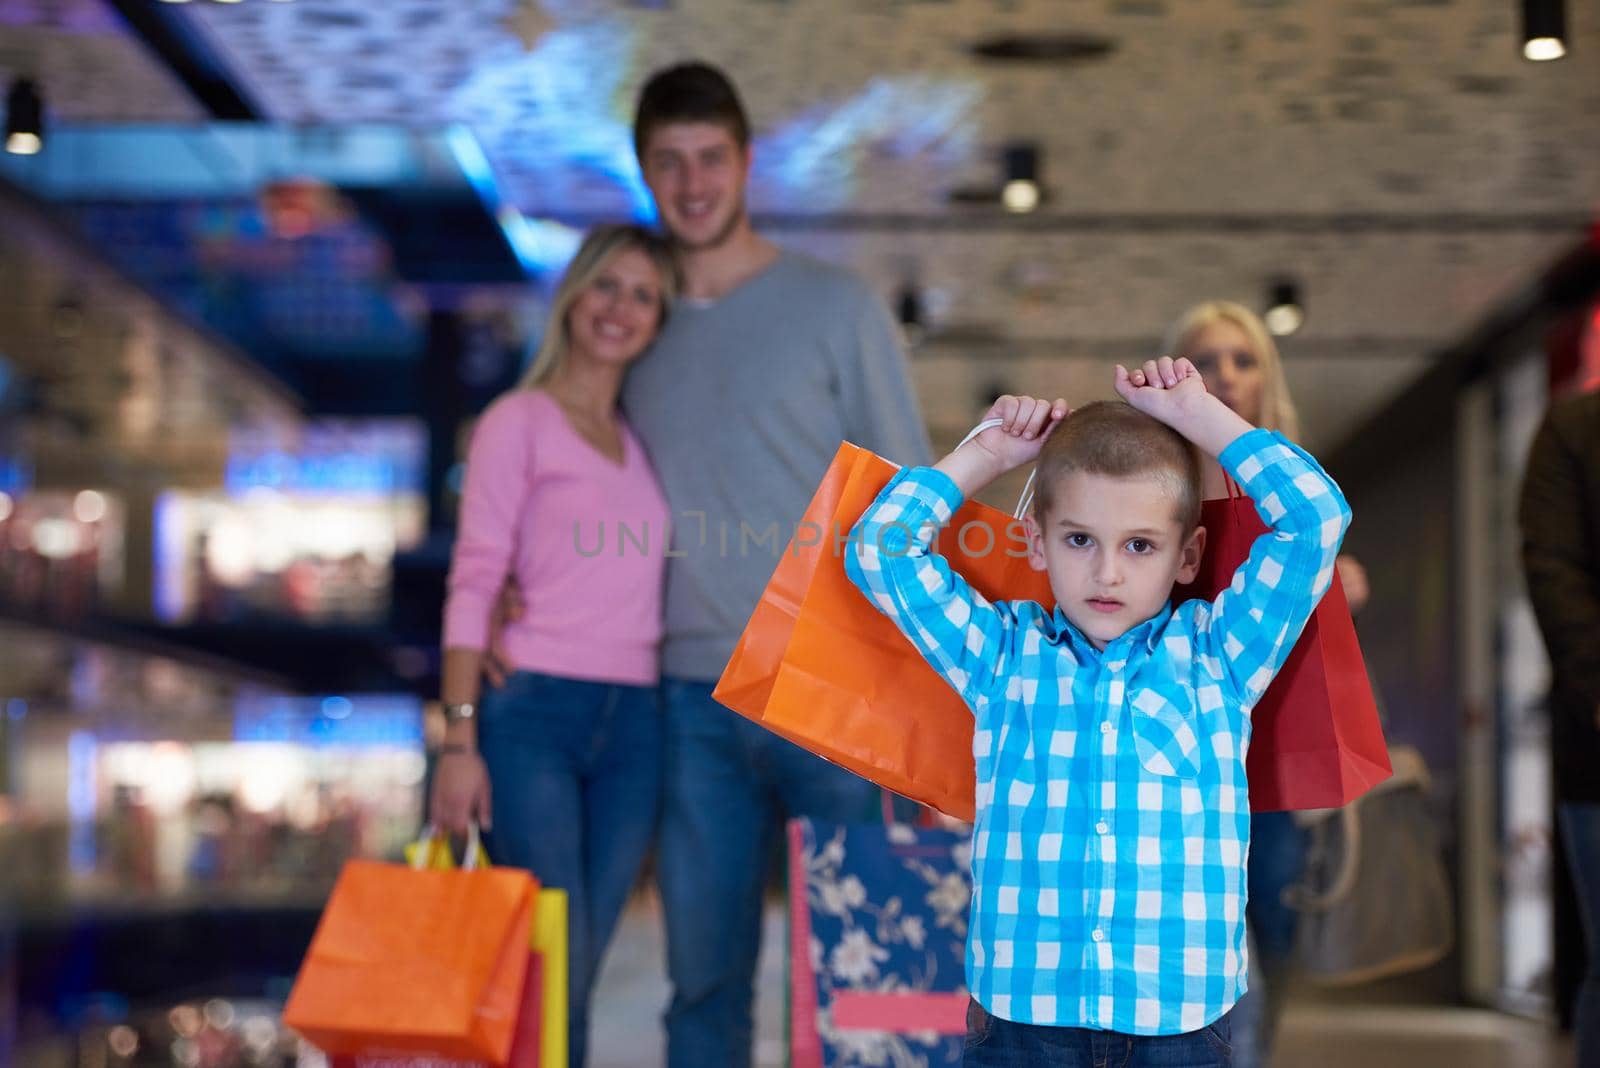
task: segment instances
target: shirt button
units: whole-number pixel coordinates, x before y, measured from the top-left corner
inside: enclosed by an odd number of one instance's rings
[[[1092,940],[1098,943],[1104,941],[1104,933],[1099,929],[1092,930]]]
[[[1100,725],[1100,730],[1102,734],[1107,734],[1111,733],[1113,729],[1112,724],[1108,721],[1103,721]]]
[[[1109,832],[1109,826],[1105,821],[1101,821],[1096,824],[1096,829],[1097,833],[1104,835]]]

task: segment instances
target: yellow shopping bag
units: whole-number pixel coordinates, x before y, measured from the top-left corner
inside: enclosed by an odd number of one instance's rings
[[[532,947],[541,960],[543,1012],[541,1026],[541,1068],[565,1068],[568,1056],[568,904],[566,891],[542,887],[537,894],[534,910]]]

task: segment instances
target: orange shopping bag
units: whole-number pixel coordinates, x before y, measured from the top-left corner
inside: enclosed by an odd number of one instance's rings
[[[467,869],[433,870],[423,867],[434,854],[426,837],[411,866],[364,861],[347,862],[334,888],[284,1010],[284,1022],[329,1055],[400,1058],[415,1054],[495,1065],[506,1065],[517,1025],[528,968],[535,880],[518,869],[476,867],[471,850]]]
[[[972,714],[959,696],[849,580],[844,567],[845,540],[859,518],[897,471],[896,466],[857,446],[842,443],[759,602],[713,695],[718,701],[804,747],[880,785],[968,822],[975,815]],[[1028,599],[1054,604],[1046,576],[1029,567],[1011,515],[969,500],[939,539],[940,554],[979,592],[992,599]]]

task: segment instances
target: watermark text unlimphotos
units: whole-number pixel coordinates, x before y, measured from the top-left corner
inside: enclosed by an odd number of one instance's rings
[[[612,520],[578,520],[573,525],[573,546],[579,557],[648,557],[658,554],[666,558],[705,557],[725,559],[761,556],[776,560],[786,551],[798,556],[821,546],[838,558],[862,538],[845,523],[821,524],[804,519],[788,530],[775,521],[760,529],[742,520],[733,525],[725,521],[710,522],[705,512],[687,511],[679,514],[676,523]],[[1022,520],[1012,520],[1000,531],[991,523],[975,520],[936,532],[934,549],[951,538],[967,558],[985,558],[997,552],[1016,559],[1028,556],[1028,534]],[[909,525],[888,522],[877,529],[878,550],[897,557],[909,553],[918,541]]]

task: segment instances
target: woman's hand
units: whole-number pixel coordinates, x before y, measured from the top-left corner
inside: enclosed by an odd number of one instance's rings
[[[1348,554],[1341,554],[1336,559],[1336,565],[1351,615],[1358,614],[1370,599],[1370,587],[1366,570],[1355,557]]]
[[[429,822],[438,830],[447,834],[464,834],[472,822],[485,831],[491,828],[491,791],[486,766],[477,750],[448,745],[438,756],[433,778],[429,808]]]

